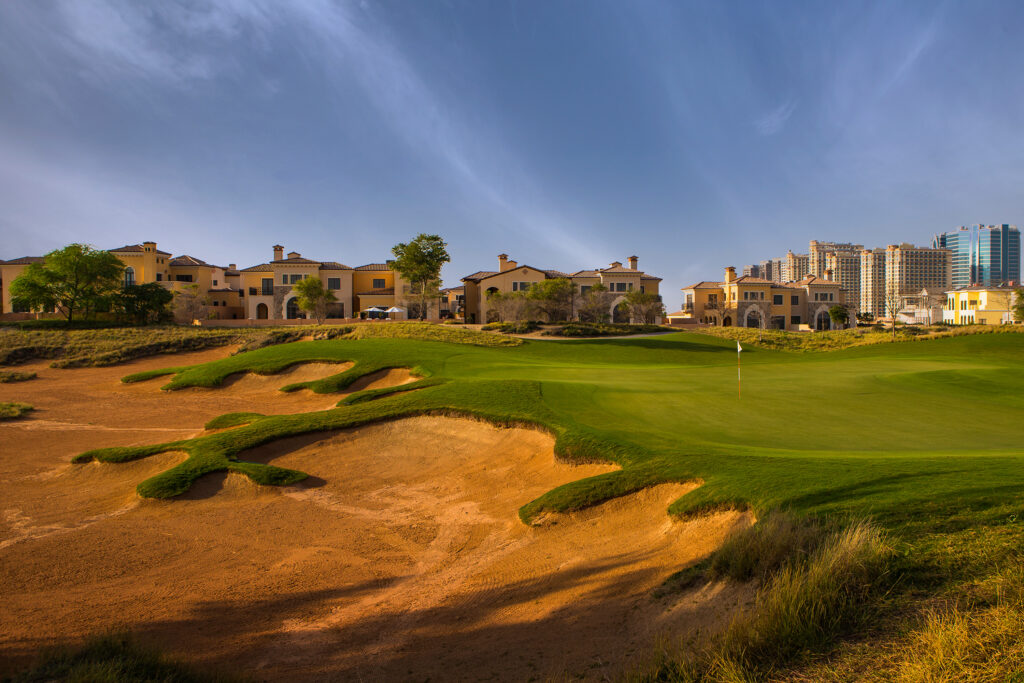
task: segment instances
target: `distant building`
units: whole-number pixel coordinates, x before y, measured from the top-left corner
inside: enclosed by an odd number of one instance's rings
[[[976,228],[962,226],[957,230],[939,234],[933,238],[933,248],[947,248],[951,254],[951,287],[958,289],[971,285],[975,280],[975,268],[974,253]]]
[[[825,279],[832,280],[838,282],[845,295],[845,302],[852,314],[860,311],[861,269],[861,251],[840,250],[825,253],[825,262],[826,266]]]
[[[783,269],[783,282],[789,282],[801,280],[806,277],[809,272],[809,255],[805,254],[794,254],[790,249],[784,258]]]
[[[761,278],[737,277],[734,267],[726,267],[724,281],[703,281],[683,289],[684,307],[680,314],[672,314],[673,322],[683,323],[688,321],[718,326],[733,326],[788,330],[828,330],[834,327],[828,311],[835,305],[844,303],[842,291],[838,283],[809,275],[797,282],[777,283]],[[849,324],[856,324],[852,317]]]
[[[742,271],[744,276],[753,277],[762,277],[761,266],[757,264],[752,264],[744,266]]]
[[[933,247],[950,249],[952,256],[952,288],[959,289],[976,284],[989,286],[1021,281],[1020,259],[1021,251],[1020,232],[1016,226],[1006,224],[986,226],[979,224],[968,227],[964,225],[954,231],[937,234],[933,239]]]
[[[812,239],[809,243],[808,268],[808,273],[820,277],[824,277],[826,268],[826,255],[831,252],[837,252],[841,253],[850,252],[858,254],[864,249],[863,245],[858,245],[849,243],[820,242]]]
[[[919,247],[906,243],[898,245],[889,245],[886,250],[885,283],[884,298],[894,296],[901,301],[895,305],[902,309],[902,298],[925,290],[941,292],[951,290],[951,253],[948,249]],[[891,315],[890,311],[886,310],[886,315]]]
[[[864,249],[860,255],[860,287],[859,308],[858,312],[870,314],[877,318],[883,317],[887,314],[885,308],[886,260],[887,250],[882,248]]]
[[[946,292],[946,299],[942,314],[944,322],[951,324],[980,324],[993,325],[1013,323],[1012,310],[1016,296],[1015,288],[975,285]]]

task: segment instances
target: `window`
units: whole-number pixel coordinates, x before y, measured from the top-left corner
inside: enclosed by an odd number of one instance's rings
[[[272,278],[263,278],[261,284],[261,293],[265,296],[269,295],[273,295],[274,282]]]
[[[252,296],[256,296],[258,291],[256,287],[249,287],[249,295]]]
[[[307,276],[300,274],[291,274],[290,276],[288,275],[283,276],[285,284],[294,284],[300,281]]]
[[[791,325],[799,325],[801,322],[801,318],[798,314],[797,316],[791,316],[790,321]]]
[[[341,290],[341,285],[340,278],[328,278],[327,283],[327,288],[330,290]]]
[[[580,289],[581,295],[585,295],[590,291],[591,287],[590,285],[581,285]]]
[[[245,296],[245,292],[244,289],[240,288],[238,292],[239,297],[242,298]]]
[[[179,282],[193,282],[192,274],[179,274],[175,276],[175,280]]]
[[[386,278],[374,278],[372,281],[372,289],[382,289],[386,287]]]
[[[135,270],[131,267],[127,267],[124,272],[124,287],[129,287],[135,285]]]
[[[610,288],[610,291],[619,292],[627,292],[627,283],[623,282],[613,283]]]
[[[156,281],[158,282],[162,281],[163,277],[163,274],[161,273],[156,273]]]
[[[783,303],[783,295],[773,295],[773,305],[782,305]]]
[[[520,281],[521,282],[512,282],[512,291],[527,291],[533,283]]]
[[[289,284],[288,274],[283,274],[282,277],[282,284],[286,285]]]
[[[792,295],[791,298],[791,305],[795,305],[793,306],[799,305],[799,296],[797,295]]]
[[[645,293],[645,288],[642,284],[640,287],[640,291],[641,293]]]
[[[212,282],[213,285],[216,286],[218,285],[218,280],[214,279]]]

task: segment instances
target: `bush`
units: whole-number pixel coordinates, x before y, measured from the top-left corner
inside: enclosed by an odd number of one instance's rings
[[[496,331],[505,334],[526,334],[540,329],[540,323],[533,321],[519,321],[517,322],[494,322],[484,325],[482,329],[488,331]]]
[[[646,334],[670,331],[667,327],[656,325],[617,323],[594,323],[572,322],[556,328],[544,331],[542,334],[546,336],[573,337],[587,337],[618,336],[640,334]]]
[[[492,347],[507,346],[517,346],[523,343],[520,339],[512,337],[500,337],[489,333],[452,326],[423,322],[397,322],[399,323],[376,324],[371,323],[356,325],[348,338],[363,339],[380,337],[387,338],[401,338]]]
[[[15,419],[23,416],[34,409],[32,405],[18,402],[0,402],[0,419]]]
[[[0,383],[8,383],[25,381],[33,379],[37,377],[36,372],[0,371]]]

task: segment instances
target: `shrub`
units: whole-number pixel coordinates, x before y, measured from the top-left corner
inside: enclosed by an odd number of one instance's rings
[[[559,327],[545,331],[541,334],[548,336],[571,337],[585,337],[618,336],[638,334],[645,334],[670,331],[668,328],[658,325],[615,323],[594,323],[572,322]]]
[[[33,379],[37,377],[36,372],[0,371],[0,383],[8,383],[25,381]]]
[[[512,337],[502,337],[487,333],[454,326],[449,326],[423,322],[400,322],[398,323],[376,324],[371,323],[356,325],[349,337],[355,339],[361,339],[381,337],[390,338],[402,338],[492,347],[507,346],[517,346],[523,343],[520,339]]]
[[[34,409],[32,405],[18,402],[0,402],[0,419],[15,419],[23,416]]]
[[[540,329],[540,324],[535,321],[519,321],[517,322],[494,322],[484,325],[482,329],[488,331],[496,331],[505,334],[526,334]]]

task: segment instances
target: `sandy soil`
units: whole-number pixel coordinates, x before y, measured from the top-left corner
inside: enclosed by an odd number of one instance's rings
[[[68,465],[68,457],[90,447],[160,441],[196,433],[209,418],[228,411],[288,412],[311,409],[275,389],[339,366],[298,368],[285,378],[240,377],[222,389],[160,393],[158,381],[121,386],[119,377],[142,369],[210,360],[228,352],[217,350],[134,362],[117,368],[52,370],[38,363],[39,380],[0,386],[0,400],[25,400],[41,409],[30,419],[0,424],[0,586],[5,587],[0,618],[0,671],[23,664],[38,647],[121,625],[179,657],[221,670],[249,672],[256,680],[515,680],[562,675],[598,679],[646,662],[656,645],[721,625],[733,606],[750,599],[749,588],[712,586],[679,598],[654,600],[650,591],[674,570],[711,552],[730,531],[751,523],[746,514],[724,513],[684,524],[670,520],[665,507],[692,485],[662,485],[576,514],[548,516],[540,526],[526,527],[516,517],[517,508],[556,485],[612,470],[600,465],[571,466],[554,462],[551,438],[535,431],[496,428],[476,421],[421,417],[355,430],[282,440],[254,450],[244,457],[308,471],[313,477],[293,487],[263,488],[238,475],[210,475],[173,502],[137,499],[135,484],[183,458],[173,452],[133,463]],[[390,371],[364,381],[370,387],[409,381],[408,372]],[[299,400],[321,401],[326,398],[299,391]]]

